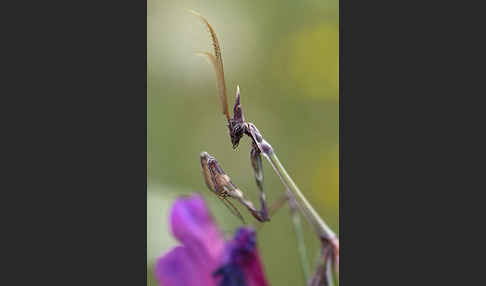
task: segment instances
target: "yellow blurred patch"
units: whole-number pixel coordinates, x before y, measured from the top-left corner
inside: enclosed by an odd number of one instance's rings
[[[321,157],[319,165],[316,169],[313,179],[312,184],[313,197],[317,198],[319,202],[319,205],[322,205],[324,209],[337,213],[339,209],[339,148],[338,146],[328,153],[324,153]]]
[[[339,29],[337,25],[327,24],[323,24],[314,28],[300,32],[291,38],[289,58],[289,67],[293,77],[299,87],[305,95],[329,100],[338,101],[339,95]]]

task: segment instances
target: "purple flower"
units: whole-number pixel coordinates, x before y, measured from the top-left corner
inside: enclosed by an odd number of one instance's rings
[[[256,245],[256,234],[252,229],[245,227],[240,227],[232,240],[226,242],[214,221],[201,195],[193,195],[177,199],[172,208],[170,218],[170,223],[173,235],[183,244],[172,249],[158,260],[155,267],[155,273],[161,286],[268,286],[263,270]]]

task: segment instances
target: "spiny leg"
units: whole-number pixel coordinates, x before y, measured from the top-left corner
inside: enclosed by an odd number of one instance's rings
[[[228,200],[226,198],[225,194],[221,192],[215,186],[216,182],[215,178],[214,173],[208,164],[210,160],[211,156],[206,152],[202,152],[200,155],[200,159],[202,170],[204,180],[207,186],[213,193],[217,194],[224,204],[232,214],[239,218],[245,225],[246,223],[243,217],[237,208]]]
[[[268,221],[267,210],[265,205],[265,210],[260,211],[255,208],[250,200],[246,198],[242,191],[235,186],[227,174],[222,169],[217,160],[206,152],[202,152],[200,156],[201,166],[203,170],[203,174],[206,184],[210,190],[220,197],[225,198],[228,196],[236,199],[245,206],[256,219],[261,222]]]
[[[262,161],[261,157],[261,153],[258,147],[253,144],[250,153],[251,162],[253,169],[256,183],[260,192],[261,215],[265,220],[270,220],[269,217],[266,202],[266,196],[264,190],[264,178]]]
[[[202,169],[203,177],[207,187],[208,187],[208,189],[215,193],[217,193],[217,192],[214,185],[212,177],[211,172],[208,166],[208,158],[210,155],[206,152],[202,152],[200,155],[200,161]]]

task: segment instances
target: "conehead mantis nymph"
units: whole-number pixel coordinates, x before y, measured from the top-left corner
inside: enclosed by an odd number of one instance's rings
[[[249,200],[245,197],[243,192],[234,185],[229,177],[222,169],[217,160],[206,152],[201,153],[200,158],[205,182],[210,190],[222,199],[231,212],[243,220],[242,216],[236,208],[227,198],[233,198],[243,204],[258,221],[262,222],[269,221],[269,213],[266,206],[266,200],[263,185],[263,177],[262,156],[266,158],[284,186],[285,187],[286,197],[277,201],[276,207],[270,206],[270,215],[286,202],[291,207],[293,220],[298,237],[299,249],[304,270],[308,269],[304,242],[298,217],[299,213],[310,223],[321,241],[323,264],[319,264],[312,280],[319,284],[324,283],[329,284],[331,273],[329,265],[334,269],[334,274],[339,274],[339,240],[335,233],[331,230],[302,193],[279,160],[272,147],[263,137],[255,125],[245,120],[240,102],[240,90],[237,86],[236,99],[233,110],[233,119],[229,112],[221,50],[215,31],[206,19],[196,12],[190,11],[201,19],[209,30],[213,44],[214,54],[206,52],[198,53],[207,57],[211,62],[216,73],[217,86],[223,114],[227,120],[230,138],[234,149],[238,146],[240,139],[245,135],[251,138],[251,144],[250,157],[257,185],[260,191],[260,200],[261,210],[257,210]],[[306,274],[306,281],[310,277]]]
[[[224,172],[216,159],[206,152],[201,152],[200,157],[201,165],[205,182],[208,188],[221,199],[231,212],[244,222],[244,220],[241,214],[238,210],[227,198],[229,197],[235,199],[245,206],[256,219],[261,222],[268,221],[267,209],[265,204],[262,205],[262,210],[257,210],[254,206],[251,201],[247,199],[241,190],[233,184],[229,176]]]

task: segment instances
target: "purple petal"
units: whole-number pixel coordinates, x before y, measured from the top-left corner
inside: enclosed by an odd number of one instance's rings
[[[222,268],[224,269],[218,273],[223,274],[223,281],[234,281],[239,275],[243,274],[246,286],[267,286],[269,285],[265,277],[262,264],[261,262],[256,244],[256,235],[253,229],[242,227],[237,230],[236,235],[232,241],[228,243],[225,256],[225,263]]]
[[[215,285],[215,279],[212,274],[222,263],[222,257],[225,243],[222,235],[214,221],[201,195],[193,195],[177,199],[172,208],[170,218],[170,223],[173,235],[183,244],[185,251],[184,256],[186,260],[190,260],[190,264],[193,272],[197,272],[199,285]]]
[[[265,277],[262,264],[260,258],[256,244],[256,235],[255,231],[249,228],[241,227],[243,228],[238,229],[235,240],[240,250],[240,256],[239,262],[242,267],[246,280],[247,286],[267,286],[269,285]]]
[[[155,267],[155,274],[160,284],[164,286],[185,286],[196,285],[197,274],[194,268],[191,264],[191,260],[185,248],[181,246],[174,248],[168,253],[158,260]]]
[[[267,286],[269,285],[266,279],[258,252],[254,254],[254,258],[252,259],[251,263],[246,264],[243,268],[247,283],[247,286]]]
[[[193,261],[191,255],[184,246],[179,246],[174,248],[168,253],[158,260],[155,266],[155,274],[161,286],[196,286],[201,285],[216,286],[216,281],[201,270]]]

